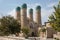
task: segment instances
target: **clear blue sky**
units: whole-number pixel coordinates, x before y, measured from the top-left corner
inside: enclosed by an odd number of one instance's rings
[[[26,3],[28,6],[28,8],[32,8],[30,7],[34,8],[36,5],[40,5],[41,7],[41,11],[42,19],[42,23],[46,22],[48,18],[48,17],[53,11],[53,6],[58,4],[58,1],[60,0],[0,0],[0,17],[3,15],[8,15],[8,13],[13,11],[13,9],[14,9],[18,6],[22,7],[20,6],[24,3]]]

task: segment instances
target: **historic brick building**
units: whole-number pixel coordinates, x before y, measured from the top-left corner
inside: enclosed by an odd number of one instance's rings
[[[32,31],[31,30],[30,35],[33,33],[36,37],[37,35],[39,26],[40,28],[42,24],[41,21],[41,7],[39,6],[36,7],[36,11],[35,15],[36,13],[35,22],[33,19],[33,9],[31,9],[33,8],[29,9],[29,17],[27,17],[27,5],[25,4],[23,4],[21,8],[19,7],[16,8],[16,19],[20,22],[21,28],[22,29],[24,27],[29,27]]]

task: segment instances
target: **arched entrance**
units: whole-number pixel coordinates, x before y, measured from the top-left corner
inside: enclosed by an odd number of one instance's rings
[[[31,34],[32,37],[35,37],[35,33],[33,31]]]

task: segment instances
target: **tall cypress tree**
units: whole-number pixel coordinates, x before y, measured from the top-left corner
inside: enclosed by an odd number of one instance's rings
[[[60,32],[60,0],[59,3],[57,6],[54,6],[54,10],[55,10],[52,15],[49,16],[49,22],[51,22],[52,27],[56,30]]]

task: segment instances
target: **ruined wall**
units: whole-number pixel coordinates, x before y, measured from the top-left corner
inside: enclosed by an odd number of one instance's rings
[[[54,30],[49,22],[46,23],[46,28],[47,32],[46,30],[47,34],[47,38],[53,38],[53,34],[56,34],[56,31]]]

